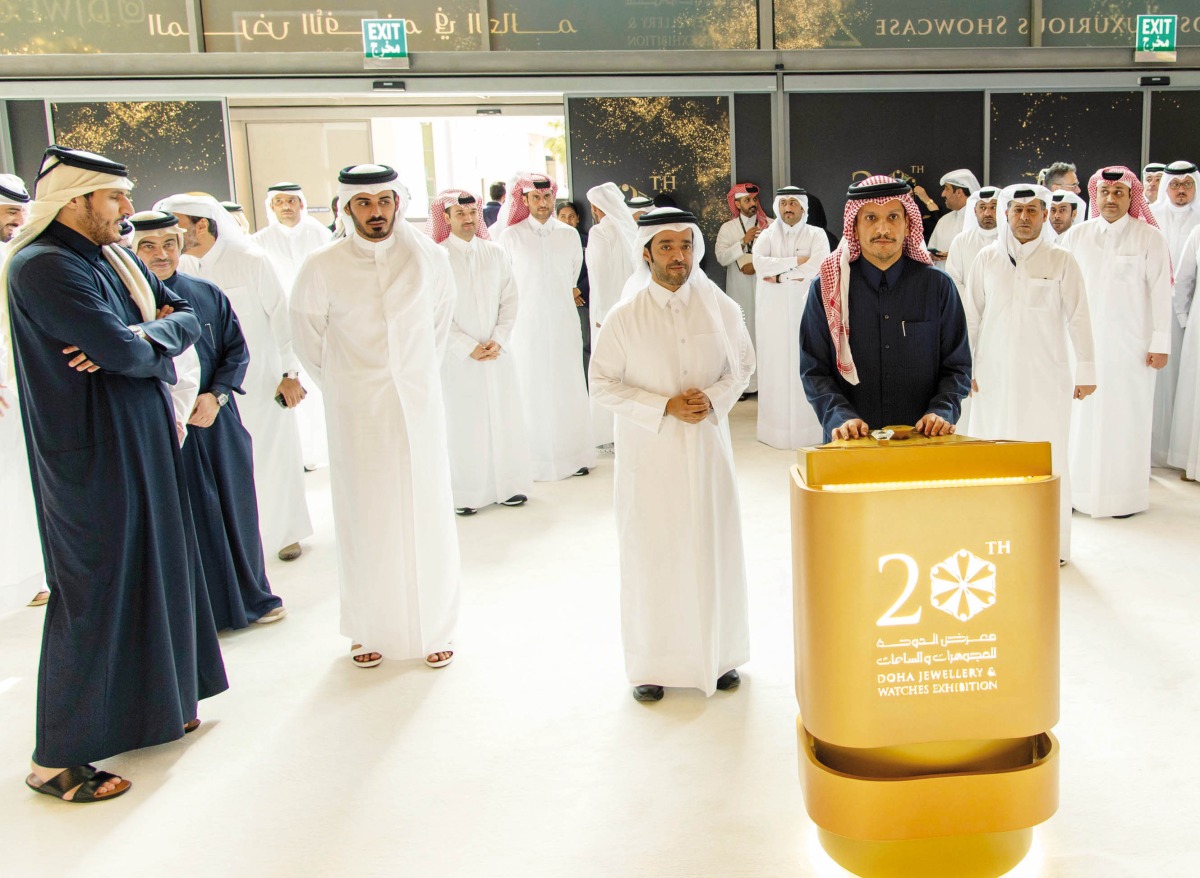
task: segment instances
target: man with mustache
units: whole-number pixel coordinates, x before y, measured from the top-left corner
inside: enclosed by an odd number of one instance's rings
[[[78,803],[105,801],[126,793],[131,782],[92,765],[120,753],[181,738],[197,719],[197,702],[228,687],[199,563],[169,386],[178,380],[174,360],[196,342],[202,330],[191,307],[118,244],[121,223],[132,213],[128,168],[98,155],[51,146],[43,157],[29,223],[17,238],[0,282],[0,346],[11,352],[21,393],[21,414],[31,455],[41,543],[52,588],[44,624],[39,676],[35,752],[27,786],[40,793]]]
[[[889,425],[912,425],[927,437],[954,433],[962,399],[969,393],[971,364],[965,317],[959,295],[948,275],[935,270],[921,239],[921,216],[907,183],[878,174],[848,188],[842,242],[822,264],[819,278],[813,282],[801,328],[800,368],[806,395],[823,424],[825,440],[865,438],[871,430]]]
[[[661,207],[642,216],[635,245],[642,256],[627,289],[637,291],[611,309],[598,335],[590,369],[590,386],[595,402],[614,411],[616,442],[615,497],[620,556],[622,630],[627,674],[636,701],[660,701],[666,687],[700,688],[709,697],[717,690],[735,690],[740,682],[737,667],[749,659],[746,579],[737,483],[727,417],[755,367],[754,352],[739,307],[699,270],[693,271],[703,253],[703,238],[692,213]]]
[[[455,188],[442,191],[432,202],[424,232],[447,251],[458,295],[441,370],[455,512],[460,515],[474,515],[480,507],[498,504],[514,507],[526,503],[532,480],[525,424],[513,354],[508,345],[517,314],[517,289],[506,252],[490,240],[479,200],[473,194]]]
[[[725,291],[742,309],[750,336],[757,349],[756,330],[756,299],[757,281],[753,256],[753,247],[758,237],[771,223],[760,203],[760,189],[755,183],[743,182],[733,186],[727,193],[727,201],[732,218],[725,222],[718,231],[714,249],[718,262],[727,268]],[[746,393],[758,393],[758,372],[752,375]]]
[[[1157,200],[1160,184],[1167,167],[1164,163],[1153,162],[1144,166],[1141,181],[1144,191],[1145,200],[1151,205]]]
[[[1063,235],[1072,228],[1077,221],[1082,219],[1081,210],[1086,213],[1086,205],[1076,193],[1068,189],[1052,190],[1049,214],[1049,221],[1055,237]]]
[[[963,229],[966,216],[965,209],[968,198],[980,189],[980,185],[975,175],[968,169],[959,169],[945,174],[940,181],[943,187],[941,194],[948,211],[938,221],[929,239],[928,250],[934,260],[938,262],[945,260],[954,239]]]
[[[551,481],[587,475],[595,460],[587,382],[579,367],[583,360],[583,343],[577,308],[584,300],[577,285],[584,262],[582,241],[578,231],[554,217],[557,183],[542,174],[521,174],[513,184],[505,210],[500,215],[497,241],[509,254],[520,297],[520,307],[510,343],[515,356],[535,481]]]
[[[1083,276],[1072,254],[1041,236],[1052,193],[1040,186],[1019,184],[1005,188],[1006,222],[1000,237],[978,254],[963,290],[971,345],[974,377],[969,420],[964,431],[978,438],[1051,442],[1053,470],[1060,478],[1060,564],[1070,559],[1071,492],[1067,458],[1073,399],[1081,401],[1095,391],[1095,370],[1091,325]]]
[[[182,253],[182,233],[173,214],[149,211],[132,215],[134,252],[159,280],[192,306],[201,324],[201,335],[195,346],[202,367],[194,404],[185,417],[190,428],[183,446],[183,461],[203,571],[216,629],[243,629],[252,623],[269,624],[287,615],[280,598],[272,593],[266,575],[253,482],[253,463],[250,435],[243,426],[234,394],[244,394],[241,387],[249,360],[246,343],[229,299],[213,284],[177,271]]]
[[[756,308],[756,357],[760,376],[757,427],[757,440],[775,448],[792,449],[821,442],[821,424],[805,398],[800,378],[797,341],[809,286],[829,252],[828,240],[823,230],[808,224],[808,195],[803,188],[789,186],[777,189],[773,207],[776,218],[756,240],[753,246],[753,265],[758,281]]]
[[[988,186],[971,195],[964,210],[964,229],[952,240],[945,268],[961,294],[965,292],[966,278],[975,259],[983,248],[997,240],[999,233],[997,216],[999,188]]]
[[[341,633],[351,640],[351,659],[358,668],[376,667],[385,656],[395,660],[423,660],[430,668],[449,665],[458,612],[460,570],[440,373],[456,305],[455,283],[447,251],[403,221],[409,195],[393,168],[365,163],[339,172],[340,223],[347,235],[308,257],[296,279],[291,304],[292,332],[299,358],[322,390],[329,430],[330,475],[341,594]]]
[[[1074,255],[1083,271],[1094,334],[1097,392],[1073,407],[1070,443],[1070,463],[1073,505],[1078,511],[1096,517],[1127,518],[1148,508],[1154,390],[1158,371],[1166,366],[1171,348],[1172,274],[1169,245],[1157,225],[1136,174],[1122,166],[1100,168],[1089,180],[1090,214],[1093,218],[1076,225],[1056,242]]]
[[[239,407],[243,423],[253,438],[255,483],[258,498],[263,548],[286,561],[295,560],[302,552],[300,541],[313,534],[303,486],[303,455],[295,409],[307,395],[299,380],[299,362],[293,351],[286,293],[268,256],[243,233],[226,210],[209,194],[180,194],[159,201],[153,209],[175,214],[184,235],[184,255],[179,266],[185,273],[207,280],[223,291],[234,307],[249,349],[250,363],[243,385],[246,393]]]

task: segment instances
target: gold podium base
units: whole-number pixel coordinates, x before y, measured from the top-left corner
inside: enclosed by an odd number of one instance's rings
[[[832,859],[845,869],[862,878],[911,878],[918,875],[922,878],[998,878],[1014,868],[1029,851],[1033,838],[1033,828],[1008,832],[895,841],[873,841],[846,838],[818,828],[819,842]]]
[[[1059,743],[1051,733],[1013,739],[938,742],[870,749],[840,748],[815,739],[797,718],[801,778],[807,811],[818,828],[822,846],[838,865],[864,878],[941,878],[997,878],[1017,865],[1030,849],[1033,827],[1051,817],[1057,808]]]

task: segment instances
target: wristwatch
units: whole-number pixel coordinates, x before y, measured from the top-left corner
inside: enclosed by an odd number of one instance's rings
[[[228,394],[224,393],[214,395],[219,406],[220,407],[224,407],[228,403],[229,399]]]
[[[299,371],[291,371],[283,373],[283,378],[287,379],[298,380],[299,376]]]

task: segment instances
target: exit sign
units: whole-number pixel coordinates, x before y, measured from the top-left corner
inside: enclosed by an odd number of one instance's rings
[[[364,67],[408,67],[406,19],[362,19]]]
[[[1135,61],[1176,61],[1177,15],[1138,15],[1137,20],[1135,55]]]

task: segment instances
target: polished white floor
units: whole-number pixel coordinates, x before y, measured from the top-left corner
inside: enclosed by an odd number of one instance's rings
[[[406,878],[597,878],[715,876],[722,878],[830,878],[847,874],[823,856],[805,812],[796,773],[787,474],[792,456],[754,442],[755,403],[746,401],[733,415],[750,580],[753,661],[744,668],[741,690],[708,698],[677,689],[653,707],[633,702],[622,673],[610,457],[590,476],[541,486],[524,509],[490,508],[458,522],[463,551],[463,606],[456,661],[443,671],[395,661],[366,672],[352,667],[337,627],[337,588],[326,470],[307,476],[316,536],[294,564],[270,563],[272,582],[291,612],[283,622],[222,637],[231,691],[202,704],[203,727],[185,740],[112,759],[103,766],[133,778],[134,788],[120,800],[88,806],[67,806],[24,789],[32,735],[41,610],[11,609],[0,616],[0,875],[399,876]],[[1063,571],[1062,777],[1060,813],[1039,829],[1032,855],[1011,875],[1083,878],[1200,876],[1200,759],[1196,754],[1200,716],[1200,486],[1155,470],[1150,512],[1126,521],[1075,519],[1074,564]]]

